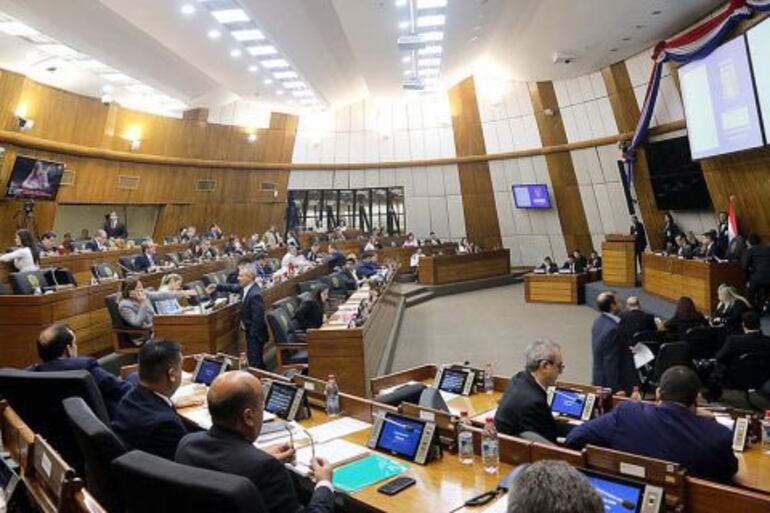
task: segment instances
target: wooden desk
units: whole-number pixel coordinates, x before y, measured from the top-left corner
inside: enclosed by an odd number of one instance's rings
[[[328,324],[317,330],[308,330],[307,334],[309,369],[309,375],[321,379],[326,379],[329,374],[334,374],[342,391],[364,397],[369,397],[369,380],[377,374],[397,320],[403,307],[403,300],[395,291],[394,274],[371,309],[369,316],[362,327],[357,328],[335,327]]]
[[[239,332],[239,304],[231,304],[214,312],[203,314],[169,315],[155,315],[154,320],[154,332],[156,337],[169,339],[181,344],[183,354],[190,354],[201,353],[216,354],[223,351],[227,348],[233,349],[237,347]]]
[[[411,256],[415,253],[417,248],[400,246],[396,247],[386,247],[376,251],[378,258],[379,264],[385,264],[389,261],[393,261],[400,264],[399,273],[404,274],[412,273],[411,262]],[[444,243],[437,246],[422,246],[423,252],[426,256],[443,255],[455,255],[456,246],[454,243]]]
[[[510,275],[510,252],[507,248],[499,250],[485,251],[476,254],[460,255],[428,256],[419,259],[419,284],[440,285],[493,277]]]
[[[581,304],[585,303],[585,274],[547,274],[529,273],[525,275],[525,298],[526,302],[535,303],[548,303]]]
[[[631,235],[608,234],[602,245],[602,274],[604,283],[611,286],[628,287],[634,287],[636,284],[636,268],[635,237]]]
[[[735,286],[739,291],[743,291],[745,283],[745,274],[740,265],[735,263],[712,263],[696,260],[684,260],[673,257],[663,256],[645,252],[643,256],[642,283],[644,291],[671,301],[676,301],[683,296],[688,296],[692,298],[698,310],[707,315],[713,315],[718,302],[717,291],[720,284],[725,283]]]
[[[734,478],[734,482],[746,488],[765,493],[770,495],[770,455],[762,454],[760,442],[748,447],[746,451],[742,453],[735,453],[739,463],[739,468],[737,473]]]

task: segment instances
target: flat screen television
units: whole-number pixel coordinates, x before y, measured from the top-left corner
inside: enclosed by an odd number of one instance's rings
[[[645,148],[653,191],[657,207],[661,210],[692,210],[707,209],[711,207],[711,198],[699,162],[693,160],[690,151],[690,145],[687,136],[647,143]]]
[[[522,184],[512,186],[514,200],[517,208],[524,209],[551,209],[551,204],[547,185],[539,184]]]
[[[682,66],[679,73],[692,157],[696,160],[763,146],[764,142],[745,38],[741,36],[726,43],[704,58]]]
[[[50,161],[23,156],[18,156],[14,163],[7,189],[7,196],[12,198],[42,200],[54,200],[58,192],[65,167],[63,163]]]

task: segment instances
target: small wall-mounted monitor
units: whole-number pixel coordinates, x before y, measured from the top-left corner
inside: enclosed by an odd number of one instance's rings
[[[517,208],[524,209],[551,209],[551,203],[547,185],[539,184],[523,184],[521,185],[512,185],[514,200]]]
[[[13,198],[43,200],[55,200],[66,165],[62,163],[22,156],[18,156],[14,163],[7,189],[7,196]]]

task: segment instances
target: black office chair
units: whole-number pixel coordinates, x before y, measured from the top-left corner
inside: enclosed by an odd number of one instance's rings
[[[91,266],[91,272],[95,279],[100,283],[119,280],[121,278],[121,274],[119,268],[113,264],[108,262],[101,262]]]
[[[695,360],[713,358],[718,348],[716,338],[711,328],[707,326],[690,328],[682,339],[688,344],[690,352],[690,357]]]
[[[335,273],[319,278],[329,289],[329,298],[330,298],[342,301],[346,300],[348,296],[348,291],[341,277],[341,273]]]
[[[759,353],[748,353],[742,355],[733,363],[727,368],[725,376],[725,383],[730,388],[743,391],[745,395],[747,403],[751,404],[749,397],[749,392],[762,387],[764,383],[770,380],[770,355]]]
[[[290,318],[294,318],[296,313],[299,308],[300,304],[299,298],[296,296],[289,296],[273,302],[272,308],[282,308],[289,314]]]
[[[422,392],[427,388],[427,385],[420,383],[415,383],[402,386],[390,393],[379,395],[373,398],[373,401],[380,403],[398,407],[402,402],[406,402],[414,404],[419,404]]]
[[[85,370],[50,372],[36,372],[3,367],[0,371],[0,395],[9,401],[11,406],[32,430],[42,436],[59,452],[66,462],[83,475],[84,461],[64,411],[62,401],[70,397],[81,397],[103,423],[109,423],[108,412],[101,394],[91,374]]]
[[[114,336],[113,343],[114,349],[116,353],[124,354],[137,353],[141,345],[152,337],[152,330],[136,328],[128,325],[123,319],[119,311],[119,294],[112,294],[104,297],[106,308],[110,316]]]
[[[225,283],[227,278],[223,279],[222,280],[218,272],[212,272],[202,276],[202,280],[205,285]]]
[[[690,356],[689,345],[685,342],[669,342],[661,345],[657,355],[652,373],[642,384],[645,391],[649,391],[660,383],[660,379],[662,375],[668,368],[679,365],[683,365],[688,367],[692,367],[692,360]]]
[[[134,255],[119,257],[118,261],[123,271],[124,275],[130,274],[132,273],[136,273],[137,271],[135,264],[135,259],[140,255],[136,254],[138,255]]]
[[[198,513],[265,513],[267,510],[260,494],[252,482],[244,477],[180,464],[140,451],[132,451],[112,461],[112,467],[126,504],[125,513],[166,513],[173,512]]]
[[[119,487],[112,473],[111,464],[113,460],[127,453],[126,447],[104,422],[96,416],[86,402],[81,397],[71,397],[63,400],[63,407],[71,426],[76,440],[84,459],[86,487],[107,511],[114,512],[122,512],[124,507]]]
[[[60,286],[70,286],[77,287],[77,283],[73,275],[69,269],[65,268],[46,268],[41,270],[47,282],[53,287]]]
[[[209,295],[206,290],[206,287],[202,281],[197,280],[182,285],[183,290],[193,290],[197,292],[197,295],[192,297],[188,298],[188,302],[193,306],[207,303],[211,299]]]
[[[80,240],[76,241],[73,241],[72,244],[73,250],[77,252],[82,252],[87,250],[86,246],[90,242],[87,240]]]
[[[307,368],[308,356],[306,339],[303,334],[297,333],[294,323],[292,319],[284,308],[273,308],[267,312],[266,317],[269,329],[272,333],[276,351],[276,357],[278,365],[281,369],[298,368]]]
[[[165,262],[169,262],[175,265],[175,266],[179,266],[180,265],[182,261],[178,253],[170,252],[163,255],[162,254],[161,260]]]
[[[46,280],[44,274],[38,270],[36,271],[30,271],[11,273],[9,276],[10,282],[15,294],[20,295],[29,295],[41,292],[46,288],[50,287],[50,285]]]
[[[323,283],[318,280],[313,280],[309,281],[299,282],[298,286],[300,293],[310,292],[321,283]]]

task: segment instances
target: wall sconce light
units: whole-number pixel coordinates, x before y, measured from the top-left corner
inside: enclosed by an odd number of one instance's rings
[[[124,138],[130,142],[130,149],[133,151],[137,151],[141,146],[142,141],[141,138],[141,128],[137,126],[132,126],[125,132]]]
[[[27,103],[20,103],[17,107],[15,113],[17,121],[17,125],[20,131],[27,131],[33,128],[35,124],[34,120],[30,119],[28,116],[28,107]]]
[[[544,114],[544,115],[548,117],[552,117],[556,114],[555,110],[550,108],[547,108],[543,110]]]
[[[258,138],[256,133],[250,133],[252,134],[248,134],[247,139],[249,143],[254,143],[257,141],[257,137]]]
[[[130,148],[132,151],[136,151],[140,149],[141,145],[141,140],[137,139],[134,139],[130,141]]]

